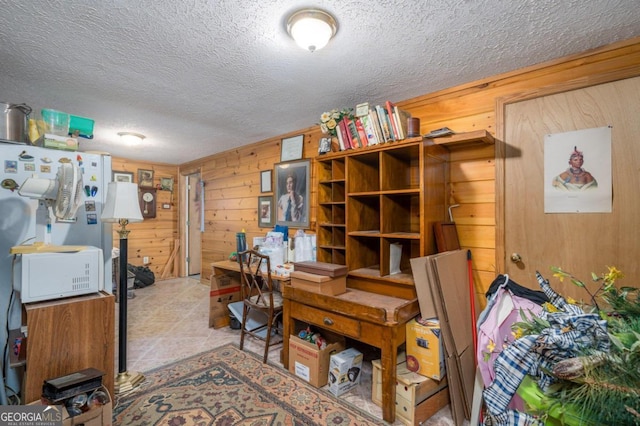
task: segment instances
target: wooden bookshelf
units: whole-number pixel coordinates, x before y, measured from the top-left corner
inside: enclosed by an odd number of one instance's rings
[[[418,136],[397,142],[382,144],[335,153],[317,158],[318,176],[318,204],[317,261],[345,264],[354,283],[366,282],[367,291],[373,286],[414,286],[409,259],[435,253],[435,243],[432,228],[434,222],[445,220],[445,186],[447,178],[448,150]],[[390,262],[392,245],[401,252],[400,273],[391,273]]]

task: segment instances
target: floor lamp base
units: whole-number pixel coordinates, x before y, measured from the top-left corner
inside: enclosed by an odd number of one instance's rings
[[[127,372],[120,373],[116,376],[114,384],[114,390],[116,394],[127,392],[135,388],[144,381],[144,377],[141,373],[135,372],[125,371]]]

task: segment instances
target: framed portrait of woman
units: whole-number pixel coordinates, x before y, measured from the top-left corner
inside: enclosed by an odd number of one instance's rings
[[[296,161],[276,164],[274,173],[276,185],[275,190],[275,205],[276,224],[293,228],[308,228],[310,223],[309,218],[310,188],[310,160]]]
[[[139,169],[138,170],[138,186],[141,187],[153,187],[154,170]]]

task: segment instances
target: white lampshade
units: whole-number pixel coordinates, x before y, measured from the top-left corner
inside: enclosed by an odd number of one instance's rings
[[[287,30],[296,43],[301,47],[312,52],[323,48],[336,33],[337,29],[337,24],[334,18],[326,12],[315,9],[306,9],[294,13],[287,21]]]
[[[114,222],[118,223],[122,218],[130,222],[141,222],[143,219],[138,200],[138,184],[127,182],[109,182],[107,192],[107,199],[100,219],[105,222]]]

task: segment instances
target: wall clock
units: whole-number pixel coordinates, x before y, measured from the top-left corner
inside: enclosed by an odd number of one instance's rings
[[[156,191],[158,191],[154,188],[141,188],[139,191],[139,203],[143,218],[156,218],[156,206],[157,202]]]

